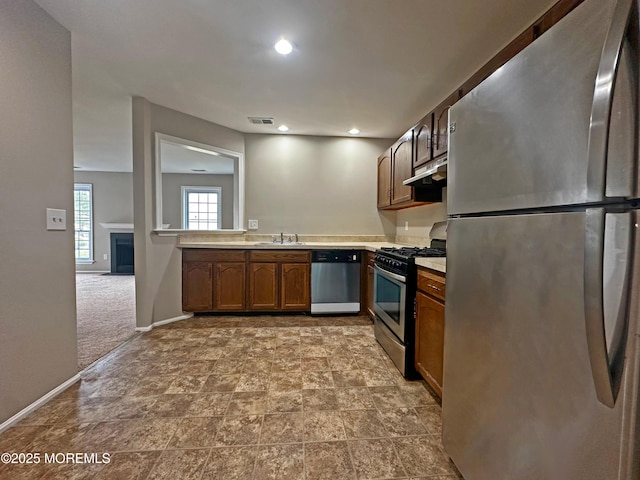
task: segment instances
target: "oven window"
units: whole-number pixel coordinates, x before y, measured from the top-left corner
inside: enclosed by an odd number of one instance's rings
[[[396,324],[400,325],[400,315],[403,289],[404,285],[399,284],[392,281],[381,275],[376,275],[376,296],[375,301],[378,307],[384,310],[384,311]]]

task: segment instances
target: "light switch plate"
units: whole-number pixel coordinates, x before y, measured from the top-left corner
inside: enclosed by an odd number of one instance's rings
[[[47,230],[66,230],[66,210],[60,209],[46,208],[46,220]]]
[[[258,227],[259,223],[257,219],[249,219],[248,222],[248,229],[251,230],[256,230],[260,227]]]

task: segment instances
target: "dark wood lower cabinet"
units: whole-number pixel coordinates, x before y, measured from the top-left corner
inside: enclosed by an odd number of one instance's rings
[[[195,312],[200,311],[210,311],[213,307],[213,298],[212,263],[208,262],[204,262],[195,261],[183,264],[182,279],[182,292],[183,310]]]
[[[366,309],[369,316],[373,319],[375,318],[374,306],[374,267],[373,269],[374,261],[374,254],[368,252],[367,257],[368,263],[366,268],[367,274],[367,290]]]
[[[253,250],[183,249],[182,282],[182,310],[188,312],[299,311],[303,312],[310,311],[310,252],[298,250],[294,251],[280,250]]]
[[[215,285],[214,306],[215,310],[222,311],[242,311],[246,309],[245,294],[246,270],[246,263],[241,263],[223,262],[215,264]]]
[[[242,250],[184,249],[182,255],[182,310],[189,312],[234,311],[241,311],[246,308],[245,292],[246,274],[246,251]]]
[[[429,275],[429,278],[421,275],[421,270],[418,274],[418,287],[422,285],[429,289],[428,293],[418,290],[416,294],[416,326],[415,367],[418,372],[440,397],[442,396],[443,370],[444,330],[445,325],[444,284],[444,276],[440,280],[434,275]]]
[[[280,265],[281,271],[280,280],[281,278],[281,303],[280,308],[283,310],[306,311],[310,310],[310,265],[307,263],[284,263]]]
[[[248,306],[249,310],[260,311],[277,310],[279,307],[279,302],[278,263],[249,263],[249,277]]]

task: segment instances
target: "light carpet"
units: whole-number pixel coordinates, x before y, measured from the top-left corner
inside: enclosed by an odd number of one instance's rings
[[[108,353],[135,334],[135,277],[131,275],[108,275],[84,273],[76,273],[78,365],[81,370]]]

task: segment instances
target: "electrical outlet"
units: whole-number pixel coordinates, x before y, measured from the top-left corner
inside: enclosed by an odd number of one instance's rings
[[[259,224],[257,219],[249,219],[248,222],[248,229],[251,230],[256,230],[259,228]]]
[[[409,229],[409,222],[407,221],[405,221],[405,223],[404,227],[405,231],[408,231]]]
[[[108,254],[103,254],[103,260],[108,260]]]
[[[66,210],[60,209],[46,208],[46,226],[47,230],[66,230]]]

